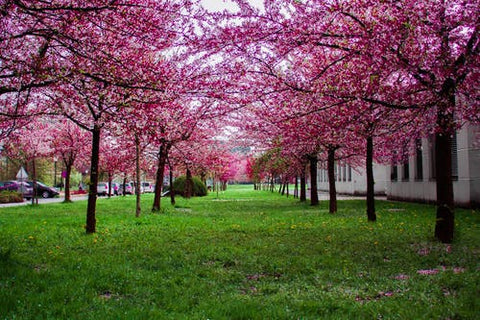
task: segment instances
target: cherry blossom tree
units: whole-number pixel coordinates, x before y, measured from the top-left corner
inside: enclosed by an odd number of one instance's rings
[[[52,149],[52,153],[60,158],[64,164],[66,173],[65,178],[65,198],[64,202],[71,202],[70,185],[70,179],[72,170],[77,162],[84,160],[91,151],[87,149],[90,144],[91,137],[88,132],[81,129],[81,128],[69,121],[64,119],[56,119],[54,124],[51,127],[51,131],[48,136],[49,138],[50,148]]]
[[[76,17],[74,28],[68,30],[69,40],[65,47],[71,52],[65,65],[67,72],[59,83],[49,89],[48,97],[54,102],[55,111],[63,115],[84,129],[92,133],[92,149],[90,175],[90,185],[87,212],[87,233],[95,232],[96,187],[98,182],[98,170],[101,135],[102,129],[109,123],[114,122],[122,109],[137,105],[133,102],[143,102],[160,99],[164,92],[169,70],[168,63],[161,57],[162,51],[170,50],[184,28],[189,28],[179,18],[185,19],[187,16],[181,4],[188,5],[188,1],[173,3],[147,1],[141,2],[112,3],[115,9],[92,13]]]
[[[228,43],[228,52],[241,56],[252,65],[245,69],[248,73],[257,75],[255,83],[268,83],[271,92],[289,89],[296,91],[307,92],[330,99],[331,103],[348,102],[350,108],[362,109],[364,104],[372,104],[398,112],[411,109],[418,110],[417,117],[424,119],[436,118],[433,130],[436,135],[437,165],[437,203],[438,207],[436,237],[445,243],[453,239],[453,193],[449,161],[449,140],[453,129],[467,119],[472,120],[478,112],[478,92],[475,80],[478,76],[479,24],[477,11],[479,1],[429,1],[419,2],[407,0],[394,2],[348,1],[312,1],[304,2],[292,0],[282,2],[266,1],[264,13],[242,1],[236,1],[239,11],[230,16],[237,22],[228,24],[216,34],[217,48]],[[376,86],[367,85],[371,82],[378,82]],[[231,40],[235,33],[235,43]]]

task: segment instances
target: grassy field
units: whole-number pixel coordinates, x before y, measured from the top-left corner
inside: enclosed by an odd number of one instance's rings
[[[456,214],[456,238],[452,245],[439,244],[432,239],[435,213],[433,206],[377,201],[378,222],[367,223],[364,201],[339,201],[339,213],[330,216],[327,201],[316,207],[266,191],[253,191],[251,186],[231,186],[227,192],[191,200],[178,199],[177,206],[171,207],[168,199],[163,200],[164,213],[151,215],[152,195],[144,195],[142,205],[143,213],[140,218],[134,218],[135,206],[134,197],[101,198],[98,202],[96,234],[88,235],[84,232],[86,201],[0,209],[0,319],[322,319],[478,319],[480,314],[480,212],[457,209]]]

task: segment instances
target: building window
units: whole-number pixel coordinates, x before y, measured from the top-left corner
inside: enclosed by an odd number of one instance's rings
[[[452,137],[451,142],[451,161],[452,169],[451,167],[452,180],[458,180],[458,159],[457,136],[456,132],[455,132]],[[431,176],[432,180],[436,180],[436,170],[435,147],[435,136],[431,136],[430,135],[429,140],[431,155]]]
[[[348,172],[347,170],[348,174],[348,181],[351,182],[352,180],[352,169],[350,165],[348,165]]]
[[[335,179],[333,180],[338,181],[338,171],[337,167],[338,165],[336,162],[334,165],[334,175]]]
[[[392,165],[391,170],[391,181],[397,181],[398,179],[398,170],[396,165]]]
[[[409,163],[407,162],[403,164],[403,172],[402,181],[409,181]]]
[[[457,140],[457,136],[456,131],[453,135],[451,143],[452,157],[452,161],[451,159],[452,165],[452,179],[454,180],[458,180],[458,155]]]
[[[430,166],[431,174],[430,176],[431,180],[435,180],[436,178],[436,168],[435,149],[435,136],[433,135],[428,138],[430,149]]]
[[[343,172],[342,175],[344,183],[345,182],[347,178],[347,166],[345,163],[342,168]]]
[[[420,181],[424,180],[423,179],[423,160],[422,147],[421,140],[417,138],[416,145],[415,165],[415,180]]]

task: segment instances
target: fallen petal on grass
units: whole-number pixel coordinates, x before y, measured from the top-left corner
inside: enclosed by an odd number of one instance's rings
[[[439,273],[439,270],[437,269],[425,269],[421,270],[417,270],[417,273],[423,275],[434,275]]]
[[[410,278],[408,275],[404,274],[400,274],[394,277],[396,278],[394,279],[399,280],[406,280]]]

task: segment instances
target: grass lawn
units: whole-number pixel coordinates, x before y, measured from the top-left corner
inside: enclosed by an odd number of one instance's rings
[[[176,207],[170,206],[168,198],[162,199],[163,214],[151,214],[152,194],[142,196],[142,217],[135,218],[135,198],[131,197],[100,198],[97,203],[97,233],[89,236],[84,233],[86,201],[0,209],[0,319],[351,319],[478,319],[480,314],[480,212],[456,209],[456,241],[450,246],[433,241],[435,211],[433,206],[380,201],[376,202],[378,218],[376,223],[367,222],[364,201],[339,201],[339,213],[330,216],[327,201],[316,207],[266,191],[253,191],[253,186],[230,186],[228,192],[187,200],[179,198]]]

